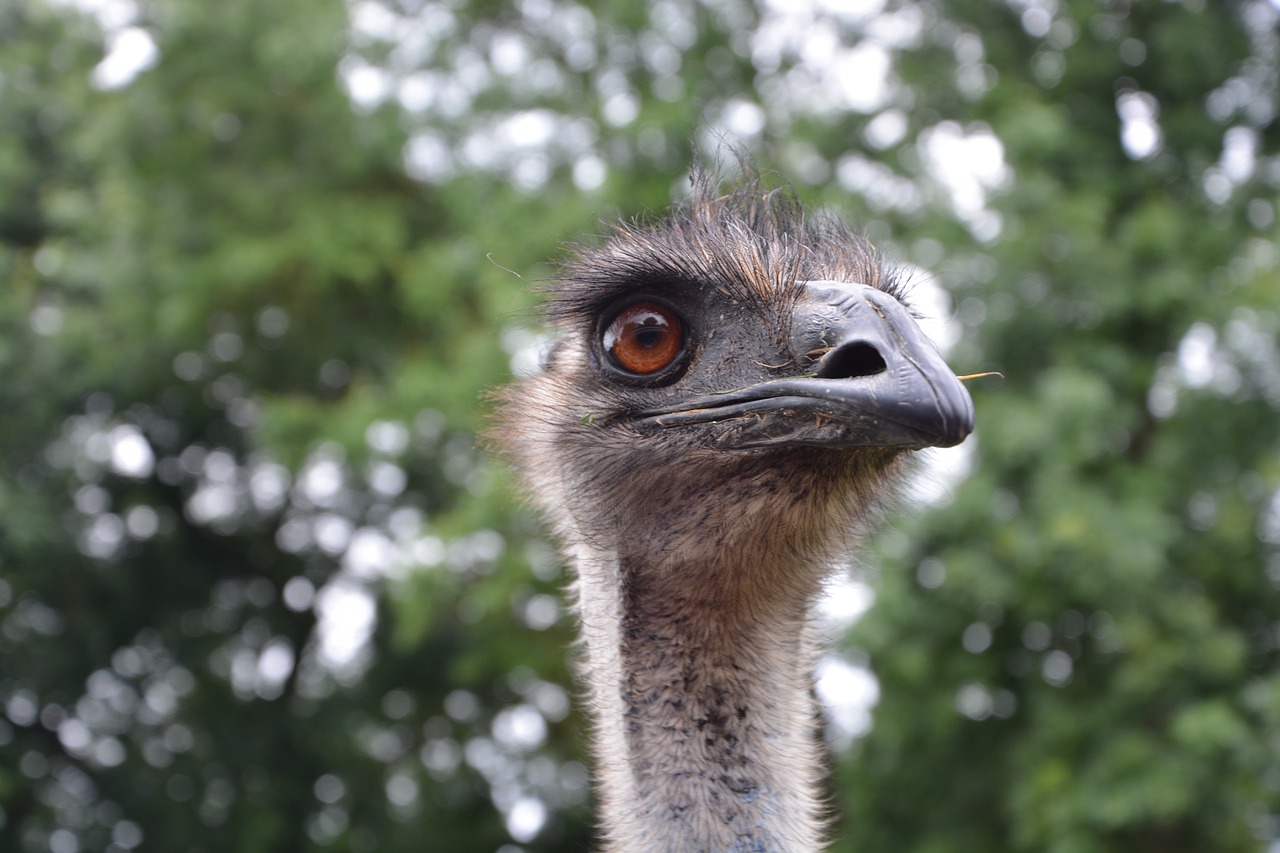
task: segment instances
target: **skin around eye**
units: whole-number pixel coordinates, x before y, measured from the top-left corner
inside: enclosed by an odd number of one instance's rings
[[[602,338],[603,347],[615,365],[628,372],[639,375],[651,375],[669,367],[683,351],[683,335],[681,321],[675,313],[666,307],[651,303],[637,303],[622,310],[607,327]]]

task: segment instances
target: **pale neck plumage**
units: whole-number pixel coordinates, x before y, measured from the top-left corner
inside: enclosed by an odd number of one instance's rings
[[[812,853],[820,847],[821,823],[814,782],[823,776],[810,687],[813,656],[808,612],[823,572],[811,566],[748,563],[743,557],[697,565],[618,555],[579,545],[572,554],[579,572],[578,591],[591,702],[596,718],[598,787],[606,820],[607,853]]]

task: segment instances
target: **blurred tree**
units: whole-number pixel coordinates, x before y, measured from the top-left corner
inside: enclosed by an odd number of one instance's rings
[[[594,230],[597,214],[659,210],[680,187],[692,145],[744,144],[790,176],[803,196],[851,210],[885,249],[937,277],[955,308],[940,307],[959,371],[999,369],[1008,379],[975,383],[980,433],[952,495],[884,540],[875,606],[851,635],[850,659],[868,659],[882,689],[873,729],[839,756],[837,850],[1258,851],[1280,843],[1280,277],[1277,273],[1277,8],[1273,2],[868,2],[849,5],[610,3],[253,2],[16,0],[0,11],[0,462],[0,850],[560,850],[588,848],[587,781],[563,657],[571,634],[556,556],[472,445],[484,411],[477,394],[533,362],[540,339],[520,327],[532,280],[563,237]]]

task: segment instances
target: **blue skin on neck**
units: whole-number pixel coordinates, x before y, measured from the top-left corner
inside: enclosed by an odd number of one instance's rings
[[[740,842],[724,851],[724,853],[768,853],[762,841],[758,840],[750,840]]]

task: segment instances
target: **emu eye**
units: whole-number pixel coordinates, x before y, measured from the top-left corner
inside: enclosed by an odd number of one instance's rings
[[[643,302],[628,306],[615,317],[603,334],[602,344],[614,364],[629,373],[640,375],[652,375],[670,366],[683,351],[684,339],[681,321],[673,311],[663,306],[652,303]]]

